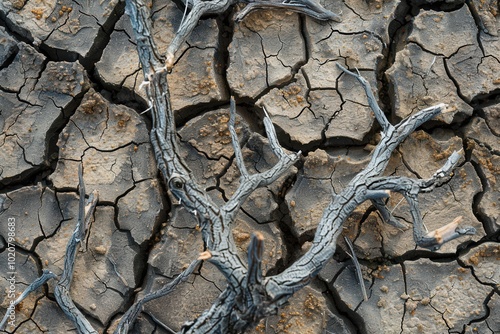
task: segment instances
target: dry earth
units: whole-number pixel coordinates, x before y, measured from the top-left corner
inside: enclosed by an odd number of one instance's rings
[[[181,52],[170,79],[183,155],[215,201],[225,201],[236,188],[239,178],[227,129],[229,96],[235,95],[238,105],[238,131],[248,168],[263,171],[275,161],[263,133],[261,106],[266,107],[277,129],[282,144],[289,150],[303,150],[304,158],[279,181],[252,194],[234,226],[234,237],[244,254],[252,231],[260,230],[265,237],[265,265],[267,273],[278,273],[307,249],[326,203],[366,164],[376,141],[378,129],[359,83],[338,71],[336,61],[358,69],[369,81],[388,116],[394,123],[419,109],[441,102],[449,104],[454,111],[428,123],[402,144],[393,157],[386,174],[425,178],[441,167],[453,150],[464,149],[464,157],[451,180],[431,193],[422,195],[420,205],[429,231],[463,216],[463,224],[476,227],[478,234],[450,242],[436,253],[416,248],[411,229],[399,230],[386,224],[369,204],[359,207],[345,225],[345,235],[352,240],[362,268],[369,299],[365,302],[342,240],[334,258],[312,285],[297,293],[279,314],[262,322],[252,333],[500,333],[500,7],[495,0],[447,1],[423,0],[324,0],[323,6],[342,15],[343,23],[323,23],[286,11],[257,11],[237,25],[231,20],[239,8],[233,8],[222,17],[209,17],[200,22]],[[16,222],[15,291],[17,295],[45,269],[61,274],[66,243],[75,227],[78,207],[77,166],[83,164],[87,192],[96,189],[100,197],[94,221],[78,255],[71,292],[73,299],[99,332],[105,333],[141,293],[154,289],[178,275],[202,250],[202,240],[194,218],[172,200],[158,176],[149,141],[147,105],[130,25],[122,1],[12,0],[0,2],[0,316],[9,305],[8,222]],[[207,262],[172,294],[147,304],[134,329],[134,333],[171,333],[206,309],[226,285],[222,275]],[[74,328],[55,303],[52,282],[32,294],[16,308],[15,325],[6,327],[8,333],[74,333]],[[183,8],[168,0],[151,3],[155,37],[164,52],[182,18]],[[388,204],[396,217],[410,227],[411,219],[407,204],[394,194]]]

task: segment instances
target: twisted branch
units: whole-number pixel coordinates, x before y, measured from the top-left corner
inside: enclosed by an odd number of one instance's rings
[[[247,265],[238,255],[231,231],[231,227],[242,204],[253,191],[274,181],[299,159],[300,152],[287,154],[279,144],[275,130],[266,112],[264,124],[271,148],[279,160],[277,164],[262,173],[250,174],[244,164],[243,157],[234,126],[236,110],[234,99],[230,100],[230,121],[229,125],[236,163],[241,175],[239,187],[228,201],[222,206],[217,206],[195,180],[187,165],[179,155],[173,111],[170,105],[166,71],[177,43],[186,37],[186,32],[180,29],[169,50],[165,66],[149,33],[149,14],[142,1],[127,0],[126,10],[130,16],[138,44],[138,51],[147,83],[146,88],[153,116],[151,139],[159,168],[173,196],[188,210],[196,216],[201,227],[205,250],[198,259],[212,262],[227,279],[228,285],[211,307],[195,320],[184,325],[180,333],[234,333],[243,332],[263,318],[275,313],[296,291],[309,283],[318,273],[335,252],[337,238],[346,219],[358,205],[367,200],[372,201],[386,222],[401,226],[387,209],[382,199],[388,197],[391,191],[401,192],[409,201],[414,222],[414,237],[418,246],[436,249],[446,242],[462,235],[475,232],[472,228],[459,229],[456,221],[442,228],[424,235],[417,200],[418,193],[429,191],[449,178],[460,157],[458,152],[452,154],[445,165],[428,180],[417,180],[399,177],[381,177],[395,148],[420,125],[444,111],[447,105],[441,104],[424,109],[395,125],[390,124],[376,101],[368,82],[358,74],[349,71],[339,65],[346,74],[354,76],[364,88],[369,104],[382,128],[382,137],[372,154],[372,158],[366,168],[355,177],[340,194],[334,196],[322,215],[310,250],[282,273],[269,277],[262,277],[261,262],[263,239],[259,234],[253,235],[249,248]],[[207,1],[202,4],[195,1],[191,12],[183,23],[190,28],[193,20],[199,20],[201,8],[207,8],[214,4],[226,9],[227,1]],[[263,7],[262,2],[252,2],[248,9]],[[288,1],[286,5],[301,8],[298,1]],[[275,1],[265,1],[270,6],[274,6]]]
[[[66,250],[63,271],[55,287],[54,294],[58,304],[66,315],[75,325],[78,333],[83,334],[97,334],[97,332],[79,309],[75,305],[70,295],[70,287],[74,271],[74,265],[76,257],[78,245],[83,239],[92,219],[98,199],[98,195],[96,191],[92,192],[87,200],[85,200],[85,187],[83,179],[82,165],[79,165],[78,173],[79,181],[79,211],[77,224],[73,233],[67,245]],[[47,270],[43,270],[42,275],[29,285],[27,289],[14,301],[10,305],[5,316],[0,324],[0,330],[4,328],[8,316],[11,310],[31,293],[51,279],[56,278],[55,274]]]
[[[324,8],[314,0],[192,0],[192,5],[189,0],[185,0],[186,12],[188,7],[190,7],[190,11],[188,15],[184,15],[176,35],[167,49],[165,67],[169,70],[173,67],[176,53],[187,39],[203,15],[210,14],[221,14],[226,11],[229,7],[239,3],[244,3],[248,5],[237,15],[235,21],[240,22],[252,11],[260,9],[282,9],[289,10],[304,14],[322,21],[332,20],[337,22],[341,22],[340,16]]]

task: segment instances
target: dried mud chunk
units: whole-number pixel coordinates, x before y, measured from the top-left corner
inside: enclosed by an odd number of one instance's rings
[[[201,232],[197,226],[197,221],[195,217],[182,207],[178,206],[174,206],[171,212],[171,216],[162,226],[162,231],[148,257],[148,264],[155,273],[171,278],[173,278],[181,273],[194,259],[198,258],[199,254],[204,251]]]
[[[439,115],[433,119],[449,124],[462,121],[468,116],[472,115],[473,108],[467,104],[458,96],[456,87],[452,80],[448,77],[445,61],[442,56],[437,56],[425,51],[419,45],[412,43],[408,43],[403,50],[397,53],[395,62],[387,72],[392,91],[394,96],[393,109],[395,114],[400,120],[422,109],[441,103],[445,103],[449,106],[447,112]]]
[[[10,64],[0,70],[0,87],[4,90],[11,92],[19,92],[19,99],[27,99],[26,95],[30,94],[38,80],[46,60],[45,56],[38,52],[31,46],[21,41],[16,47],[17,52],[14,58]]]
[[[363,319],[367,320],[363,323],[366,327],[366,332],[371,334],[380,333],[381,327],[385,333],[398,333],[402,330],[400,321],[395,322],[393,319],[401,319],[404,314],[404,301],[398,297],[405,292],[405,282],[402,270],[400,266],[382,267],[372,270],[362,266],[362,270],[364,274],[364,283],[369,297],[368,301],[363,301],[363,296],[361,288],[356,282],[356,273],[352,265],[344,268],[335,281],[331,283],[333,288],[339,293],[341,299],[349,309],[354,310]]]
[[[77,63],[61,62],[49,62],[37,84],[36,89],[41,92],[38,96],[29,94],[29,98],[36,99],[47,100],[51,98],[57,101],[61,100],[60,94],[65,101],[75,97],[88,89],[88,82],[82,66]]]
[[[354,77],[344,74],[339,79],[337,87],[338,93],[342,97],[342,102],[336,109],[333,101],[323,104],[324,99],[323,92],[329,92],[326,90],[318,90],[310,95],[314,97],[317,92],[319,96],[312,100],[312,110],[316,113],[322,110],[330,110],[332,113],[325,131],[326,145],[346,145],[355,143],[358,144],[363,141],[372,128],[374,120],[374,113],[368,105],[367,98],[364,89]],[[377,81],[375,77],[375,72],[369,72],[359,71],[369,81],[375,96],[379,95],[376,90],[377,85]]]
[[[0,76],[19,78],[4,81],[7,90],[13,90],[19,94],[0,92],[1,111],[0,120],[1,131],[0,136],[0,157],[4,162],[0,170],[0,182],[9,183],[26,175],[43,166],[48,164],[47,149],[48,142],[61,122],[68,106],[88,88],[88,81],[81,65],[64,62],[49,62],[38,79],[45,58],[26,45],[20,43],[20,50],[11,64],[0,71]],[[53,76],[54,68],[58,68],[64,76],[61,81],[56,82]]]
[[[362,259],[371,259],[383,257],[383,249],[382,245],[383,237],[383,232],[385,229],[384,223],[380,220],[377,212],[373,212],[368,215],[368,217],[365,217],[366,213],[370,208],[370,202],[366,202],[361,205],[353,212],[344,225],[343,235],[348,234],[350,238],[355,238],[354,243],[356,255]],[[343,244],[342,240],[338,239],[340,243]],[[347,247],[343,247],[344,249],[348,249]]]
[[[493,152],[500,152],[500,137],[493,134],[489,127],[484,119],[476,117],[463,129],[467,137],[475,140],[478,144],[483,145],[489,148]]]
[[[210,159],[219,159],[223,157],[227,159],[231,158],[233,154],[233,149],[229,126],[230,117],[229,110],[225,109],[221,109],[216,111],[206,113],[187,122],[185,126],[179,131],[181,137],[197,150],[203,153]],[[239,115],[236,115],[235,124],[235,129],[240,145],[248,140],[250,133],[247,125]]]
[[[343,34],[334,30],[327,38],[316,40],[314,35],[310,37],[313,41],[312,46],[312,58],[322,64],[334,60],[338,60],[342,59],[348,67],[353,68],[371,69],[375,67],[379,59],[382,58],[382,45],[381,41],[372,35],[365,33]]]
[[[199,271],[195,271],[195,274],[190,276],[186,282],[179,284],[169,295],[148,302],[144,307],[144,311],[164,323],[175,331],[179,331],[181,327],[186,321],[186,319],[195,319],[212,306],[212,304],[226,286],[227,282],[218,269],[209,262],[205,262]],[[159,277],[151,278],[151,291],[156,291],[171,280],[165,277]],[[175,305],[175,312],[166,312],[165,304]]]
[[[473,269],[474,274],[481,283],[485,284],[500,285],[500,264],[498,261],[500,258],[500,244],[492,242],[486,242],[472,249],[466,254],[460,257],[460,259],[466,266],[474,268]]]
[[[476,96],[486,95],[498,89],[498,73],[500,73],[500,61],[493,55],[483,56],[480,48],[476,45],[468,45],[461,48],[446,62],[451,76],[456,81],[463,96],[468,103]]]
[[[201,176],[197,181],[205,187],[214,186],[216,185],[221,174],[223,174],[231,158],[234,154],[229,128],[230,115],[228,109],[220,109],[215,111],[206,113],[187,122],[185,126],[178,132],[181,137],[181,141],[182,155],[186,162],[196,175]],[[248,140],[249,134],[248,124],[238,115],[236,115],[235,128],[240,146]]]
[[[69,0],[51,1],[10,1],[4,1],[0,6],[0,12],[5,16],[10,29],[28,39],[37,43],[42,42],[52,50],[61,50],[76,54],[75,59],[79,57],[85,58],[91,56],[92,48],[102,29],[107,29],[113,20],[112,16],[118,3],[117,0],[75,2]]]
[[[490,287],[479,283],[468,270],[460,267],[455,263],[434,263],[428,260],[420,260],[405,263],[407,288],[405,296],[407,306],[402,325],[403,333],[414,333],[421,330],[439,333],[446,332],[450,330],[460,330],[476,319],[480,319],[487,314],[483,304],[492,287]]]
[[[486,334],[495,334],[500,332],[500,295],[493,293],[486,306],[487,306],[490,312],[488,316],[484,319],[479,321],[474,322],[464,328],[464,333],[469,334],[485,333]]]
[[[330,203],[333,191],[331,184],[330,176],[334,168],[334,159],[323,150],[319,149],[308,154],[304,162],[304,170],[300,172],[295,183],[290,191],[288,191],[285,197],[291,217],[291,229],[295,236],[299,238],[303,238],[307,235],[311,236],[314,233],[323,213],[324,208]]]
[[[16,225],[15,238],[15,244],[25,250],[31,250],[39,238],[50,237],[58,227],[63,218],[53,191],[38,185],[36,186],[26,187],[7,193],[7,197],[3,205],[4,210],[0,212],[0,220],[7,222],[9,218],[13,219]],[[8,229],[7,223],[0,225],[0,233],[7,241]]]
[[[320,40],[326,37],[334,31],[349,35],[354,33],[365,32],[382,41],[386,44],[390,44],[389,26],[393,21],[392,19],[401,3],[394,0],[375,0],[371,1],[357,0],[348,0],[340,2],[324,0],[319,2],[327,9],[335,13],[341,13],[342,22],[329,22],[319,21],[305,15],[306,31],[316,40]]]
[[[498,142],[498,138],[490,133],[485,124],[484,120],[478,118],[473,120],[465,129],[465,135],[469,138],[467,142],[467,148],[472,150],[472,159],[481,171],[483,182],[485,186],[484,192],[479,199],[478,210],[485,224],[486,231],[493,232],[500,228],[499,222],[500,216],[500,157],[492,152],[491,148],[495,146],[494,142]]]
[[[229,163],[229,159],[222,157],[216,160],[208,159],[205,151],[200,151],[191,145],[191,140],[187,143],[181,142],[180,144],[181,156],[188,165],[190,169],[196,176],[196,180],[198,184],[206,188],[217,185],[219,177],[223,174]]]
[[[113,89],[128,89],[132,92],[135,88],[137,93],[144,99],[146,99],[145,89],[137,89],[143,80],[143,75],[140,66],[136,45],[132,43],[131,38],[134,34],[128,17],[124,14],[120,19],[115,26],[115,30],[111,34],[109,43],[106,46],[101,57],[95,67],[97,75],[106,87]]]
[[[59,138],[60,158],[57,163],[56,170],[50,177],[56,188],[61,189],[76,188],[78,181],[77,173],[79,161],[83,162],[85,183],[89,189],[95,189],[99,191],[99,201],[115,203],[117,197],[123,194],[134,186],[134,183],[149,178],[154,178],[156,174],[155,165],[144,163],[153,160],[146,126],[142,119],[131,109],[127,107],[110,103],[94,90],[90,90],[85,96],[77,110],[61,133]]]
[[[500,105],[497,104],[492,106],[486,107],[482,110],[484,110],[486,123],[487,123],[491,132],[497,136],[500,136]]]
[[[39,300],[38,300],[32,316],[32,320],[36,325],[38,330],[42,333],[48,332],[52,329],[60,330],[66,332],[71,332],[75,327],[71,320],[67,318],[67,317],[56,302],[48,299],[49,298],[45,297]],[[21,332],[23,332],[22,327],[21,328]]]
[[[169,83],[172,107],[177,110],[183,108],[202,103],[206,103],[214,101],[222,101],[228,98],[223,82],[220,77],[215,60],[216,49],[208,48],[202,50],[195,48],[190,48],[182,55],[182,61],[178,63],[173,67],[171,76],[169,78]]]
[[[288,81],[292,78],[294,68],[305,61],[305,45],[300,33],[300,26],[298,15],[287,11],[266,10],[252,12],[243,22],[236,26],[232,42],[229,47],[229,54],[230,62],[227,75],[229,86],[237,95],[255,98],[267,88],[281,84]]]
[[[78,165],[82,162],[84,171],[84,180],[88,189],[96,189],[99,193],[99,201],[114,203],[118,197],[134,186],[132,170],[132,165],[129,156],[134,154],[134,146],[130,145],[120,149],[110,152],[104,152],[91,148],[86,150],[81,162],[59,160],[55,173],[51,175],[51,179],[57,189],[72,189],[76,188],[78,181]]]
[[[295,293],[290,299],[288,305],[278,310],[278,314],[267,318],[261,321],[255,329],[248,331],[252,334],[273,334],[278,333],[301,334],[321,334],[328,330],[335,330],[335,333],[345,334],[350,332],[341,318],[331,312],[324,297],[320,292],[309,286],[307,286]],[[333,328],[329,327],[329,322],[336,322],[337,327]]]
[[[25,103],[18,101],[16,94],[11,94],[3,92],[0,95],[0,108],[1,112],[0,119],[0,127],[2,131],[0,134],[0,157],[2,164],[0,167],[0,181],[3,185],[5,179],[9,179],[18,176],[24,172],[33,168],[32,164],[27,161],[26,160],[23,155],[22,146],[19,145],[20,140],[15,133],[11,133],[10,129],[13,127],[19,127],[16,124],[20,115],[27,113],[28,105]],[[26,121],[21,118],[19,121]],[[41,156],[38,160],[43,160]],[[31,111],[29,114],[33,114]]]
[[[374,116],[371,109],[369,107],[350,101],[346,101],[342,106],[341,110],[333,114],[325,131],[326,140],[326,144],[350,144],[362,142],[371,129],[374,121]]]
[[[100,151],[111,151],[124,146],[134,143],[140,144],[149,141],[147,128],[144,122],[136,112],[129,108],[122,105],[115,105],[106,100],[102,95],[91,89],[84,97],[80,105],[72,117],[70,122],[64,129],[59,138],[58,145],[61,149],[60,157],[63,159],[69,159],[76,160],[80,159],[84,150],[88,147],[92,147]]]
[[[324,208],[328,205],[331,200],[331,190],[326,187],[330,181],[315,180],[306,178],[299,174],[299,178],[290,192],[288,192],[286,198],[292,218],[291,223],[292,231],[296,237],[312,236],[318,225],[322,216]]]
[[[247,259],[248,255],[248,249],[251,239],[251,235],[258,232],[264,237],[264,246],[262,260],[262,270],[264,275],[270,270],[276,267],[277,263],[285,258],[287,254],[285,245],[281,237],[281,233],[274,223],[256,224],[254,219],[251,218],[244,214],[240,214],[236,219],[232,232],[238,254],[241,259]]]
[[[292,143],[298,143],[301,145],[309,145],[321,141],[321,131],[327,123],[331,112],[328,110],[321,110],[316,114],[311,110],[309,100],[310,96],[304,75],[296,74],[296,81],[282,88],[275,88],[258,101],[257,105],[264,107],[269,114],[276,127],[288,135]],[[325,101],[325,103],[332,101],[335,108],[340,102],[340,98],[337,93],[333,90],[331,98]]]
[[[115,202],[116,199],[134,186],[134,182],[131,170],[132,166],[129,156],[133,153],[133,146],[129,146],[112,152],[102,152],[91,148],[85,151],[85,155],[82,157],[82,161],[84,172],[84,180],[87,188],[99,191],[99,200],[103,202]]]
[[[157,180],[146,180],[136,184],[136,187],[118,200],[118,214],[117,221],[121,229],[128,230],[136,243],[140,245],[151,238],[154,231],[158,225],[162,222],[164,217],[160,214],[163,208],[161,196]]]
[[[429,52],[449,57],[456,53],[462,46],[473,45],[479,49],[476,44],[477,28],[474,19],[467,6],[462,6],[462,8],[451,12],[423,11],[415,18],[412,31],[407,41],[414,42]]]

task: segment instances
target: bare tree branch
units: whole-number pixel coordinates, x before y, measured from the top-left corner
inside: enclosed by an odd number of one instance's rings
[[[412,207],[412,215],[414,219],[414,235],[416,243],[420,246],[432,249],[437,249],[445,242],[466,234],[475,233],[474,229],[470,227],[459,229],[454,225],[444,228],[444,231],[437,230],[424,236],[421,227],[421,217],[416,197],[419,192],[426,191],[446,177],[458,161],[459,155],[456,151],[448,160],[443,168],[436,172],[434,177],[426,181],[398,178],[385,178],[379,176],[386,168],[392,152],[398,145],[420,125],[442,112],[446,109],[446,105],[442,104],[424,109],[410,116],[394,126],[389,123],[382,111],[371,94],[371,88],[366,80],[338,65],[348,74],[353,75],[362,83],[369,99],[370,106],[383,127],[381,140],[372,153],[372,157],[366,168],[355,176],[342,192],[334,196],[330,205],[326,208],[316,231],[312,245],[308,252],[283,272],[273,277],[268,277],[263,281],[267,292],[272,299],[278,301],[280,305],[289,298],[291,294],[310,282],[318,273],[335,252],[337,238],[340,234],[343,223],[357,206],[368,199],[379,201],[370,194],[370,190],[379,190],[388,191],[405,190]],[[392,220],[392,215],[388,217],[386,209],[382,209],[382,215]],[[383,208],[380,202],[376,202],[379,207]]]
[[[185,6],[190,8],[189,14],[183,18],[175,36],[168,48],[166,52],[166,68],[171,69],[174,64],[176,53],[189,36],[202,16],[206,14],[221,14],[226,11],[229,7],[238,3],[244,3],[248,5],[235,17],[237,22],[241,21],[252,11],[259,9],[284,9],[293,11],[310,16],[318,20],[331,20],[341,22],[340,16],[324,8],[314,0],[185,0]]]
[[[235,155],[235,160],[241,174],[239,187],[227,202],[219,208],[197,183],[186,164],[179,155],[174,118],[169,99],[166,70],[162,58],[157,55],[155,43],[150,36],[149,12],[141,1],[126,0],[126,8],[134,29],[140,59],[147,83],[146,90],[153,116],[151,138],[159,168],[172,194],[183,206],[197,217],[201,227],[205,250],[198,258],[212,262],[227,279],[228,285],[212,306],[199,317],[182,328],[181,333],[240,333],[253,326],[261,319],[275,313],[295,292],[309,283],[319,272],[334,253],[342,225],[355,208],[366,200],[371,200],[381,212],[386,221],[395,225],[399,225],[381,199],[388,197],[391,191],[401,192],[409,201],[414,221],[415,240],[418,245],[434,249],[446,242],[461,235],[474,232],[471,228],[459,229],[454,225],[423,235],[421,220],[417,199],[418,193],[428,191],[448,178],[459,159],[459,153],[453,153],[444,167],[428,180],[419,180],[397,177],[387,178],[381,177],[395,148],[420,125],[444,111],[447,106],[440,104],[420,111],[395,125],[391,125],[378,105],[368,82],[358,74],[351,72],[340,66],[346,74],[354,76],[364,88],[369,104],[382,128],[382,138],[372,153],[371,160],[364,170],[354,177],[342,192],[334,196],[318,225],[311,248],[299,259],[280,274],[263,278],[260,265],[264,239],[258,234],[253,236],[248,252],[248,265],[239,256],[230,230],[242,204],[253,191],[274,181],[299,159],[300,152],[287,154],[279,144],[272,122],[266,113],[264,123],[270,146],[279,160],[271,169],[260,173],[250,174],[245,166],[234,126],[236,109],[235,102],[231,98],[229,127]],[[189,27],[209,8],[226,8],[227,2],[206,1],[203,5],[195,1],[192,11],[183,24]],[[186,30],[180,29],[173,45],[187,36]],[[167,68],[175,50],[170,48],[167,56]],[[290,1],[287,5],[299,6],[299,1]],[[250,6],[249,10],[258,7],[262,4]]]
[[[92,326],[79,309],[75,305],[71,297],[69,292],[74,270],[74,263],[76,258],[77,246],[84,237],[93,215],[98,200],[98,196],[96,191],[90,194],[89,199],[85,202],[85,187],[83,177],[82,166],[79,164],[79,213],[77,225],[67,245],[63,272],[58,282],[55,287],[54,293],[57,302],[63,311],[67,316],[75,325],[78,333],[86,334],[90,333],[94,334],[98,333]]]
[[[238,13],[236,20],[237,22],[241,21],[252,11],[259,9],[284,9],[293,11],[307,15],[315,19],[323,21],[331,20],[337,22],[342,22],[341,16],[323,8],[319,3],[318,3],[313,0],[247,0],[241,2],[248,3],[248,4],[242,11]]]

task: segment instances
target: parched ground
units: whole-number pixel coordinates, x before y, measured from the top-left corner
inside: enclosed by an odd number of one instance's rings
[[[436,252],[415,248],[408,205],[395,193],[387,205],[408,228],[400,230],[386,224],[368,203],[359,207],[345,224],[344,235],[353,241],[369,297],[365,302],[343,239],[334,257],[312,285],[297,293],[277,315],[260,323],[253,333],[500,333],[500,7],[495,0],[447,1],[421,0],[324,0],[322,5],[343,17],[343,23],[324,23],[287,11],[257,11],[237,25],[232,20],[239,7],[233,8],[223,16],[203,19],[180,52],[170,78],[172,102],[176,112],[183,157],[216,202],[225,201],[236,188],[239,178],[227,128],[229,97],[235,95],[238,105],[238,133],[249,170],[263,171],[275,162],[262,128],[263,106],[268,110],[283,145],[289,150],[302,150],[305,158],[276,183],[255,192],[244,206],[232,231],[244,257],[252,230],[265,235],[265,269],[270,274],[278,272],[307,250],[326,203],[365,165],[378,138],[378,128],[359,83],[336,68],[336,62],[356,68],[368,79],[388,116],[394,123],[418,110],[444,101],[453,111],[426,124],[403,143],[394,154],[385,174],[427,178],[440,168],[452,151],[463,149],[464,157],[451,180],[431,193],[421,195],[420,205],[426,227],[431,231],[463,215],[462,224],[476,227],[478,234],[450,242]],[[61,274],[66,244],[75,226],[78,208],[77,167],[82,163],[87,191],[98,190],[99,202],[93,224],[78,254],[71,292],[74,301],[100,333],[105,333],[139,295],[157,288],[179,274],[204,249],[195,219],[171,199],[157,172],[148,135],[150,124],[132,32],[122,1],[14,0],[0,2],[0,317],[11,302],[10,291],[18,295],[46,269]],[[207,262],[172,294],[146,304],[133,333],[170,333],[208,308],[226,284],[221,274]],[[16,307],[14,326],[7,326],[7,333],[75,333],[74,328],[58,307],[53,296],[54,281],[49,283]],[[168,0],[151,2],[155,39],[164,52],[182,18],[183,8]],[[15,285],[9,283],[8,222],[15,222]]]

